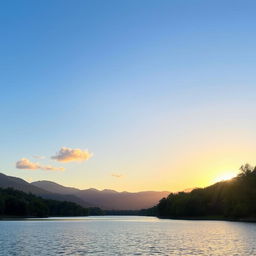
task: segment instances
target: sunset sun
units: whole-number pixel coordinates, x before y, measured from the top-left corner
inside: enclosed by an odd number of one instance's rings
[[[232,171],[228,171],[230,172],[226,172],[221,174],[214,179],[214,183],[218,182],[225,181],[229,180],[235,177],[236,177],[237,173],[238,172]]]

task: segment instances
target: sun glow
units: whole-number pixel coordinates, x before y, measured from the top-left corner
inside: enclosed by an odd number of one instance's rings
[[[214,183],[218,182],[223,181],[229,180],[237,176],[237,172],[231,171],[229,172],[227,172],[222,174],[218,176],[214,179]]]

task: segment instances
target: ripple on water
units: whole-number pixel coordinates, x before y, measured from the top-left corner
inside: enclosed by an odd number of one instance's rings
[[[256,247],[255,243],[256,235],[256,224],[250,223],[241,223],[218,221],[193,221],[171,220],[160,220],[155,218],[145,217],[109,217],[62,218],[46,220],[30,221],[0,221],[0,255],[6,256],[11,255],[23,256],[58,255],[149,255],[231,255],[256,255]]]

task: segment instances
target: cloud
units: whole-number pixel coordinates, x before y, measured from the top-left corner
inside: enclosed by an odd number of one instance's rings
[[[20,159],[22,160],[17,161],[16,166],[16,168],[21,169],[29,169],[34,170],[39,169],[40,165],[39,167],[39,164],[31,162],[27,159],[25,158]]]
[[[33,155],[32,157],[36,159],[45,159],[46,157],[45,156]]]
[[[117,178],[122,178],[124,176],[122,174],[114,173],[112,173],[111,176]]]
[[[41,170],[60,171],[64,171],[65,169],[61,167],[55,167],[48,165],[44,166],[37,163],[34,163],[29,160],[25,158],[20,159],[22,160],[17,161],[16,166],[17,169],[23,169],[36,170],[40,169]]]
[[[64,147],[62,147],[58,153],[54,156],[50,157],[53,159],[57,161],[63,162],[80,161],[85,161],[92,157],[93,155],[93,154],[86,150],[77,149],[73,149]]]

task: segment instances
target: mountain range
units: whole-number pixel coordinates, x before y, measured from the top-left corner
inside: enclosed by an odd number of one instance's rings
[[[166,191],[160,191],[126,192],[119,192],[112,190],[107,189],[103,190],[99,190],[92,188],[83,190],[71,187],[66,187],[54,182],[43,180],[45,181],[38,181],[29,183],[22,179],[15,177],[8,176],[4,174],[0,173],[0,187],[5,188],[10,187],[25,192],[29,192],[36,195],[40,196],[44,198],[69,201],[77,203],[84,207],[99,207],[105,210],[138,210],[152,207],[158,203],[160,199],[170,194],[170,192]]]

